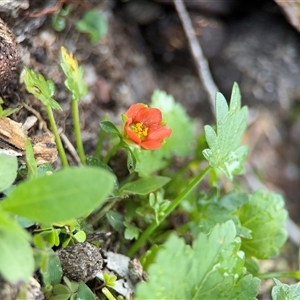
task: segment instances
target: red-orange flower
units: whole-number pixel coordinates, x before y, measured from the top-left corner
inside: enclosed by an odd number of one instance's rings
[[[124,130],[125,136],[140,146],[145,149],[152,150],[159,149],[162,145],[163,141],[171,135],[172,131],[169,127],[162,125],[162,114],[160,110],[156,108],[150,108],[145,105],[141,104],[133,104],[123,116],[125,121]]]

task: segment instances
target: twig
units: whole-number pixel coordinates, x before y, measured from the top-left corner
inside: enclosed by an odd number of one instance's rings
[[[78,165],[80,165],[81,164],[80,159],[76,151],[76,150],[73,145],[69,140],[66,135],[62,132],[61,131],[60,136],[66,148],[69,152],[70,154]]]
[[[189,44],[193,57],[195,61],[198,73],[201,80],[208,94],[211,108],[214,114],[215,100],[215,96],[218,91],[219,90],[214,81],[210,72],[208,63],[204,55],[201,47],[195,35],[193,26],[191,20],[187,11],[186,10],[182,0],[173,0],[177,11],[180,18],[187,37],[189,42]]]

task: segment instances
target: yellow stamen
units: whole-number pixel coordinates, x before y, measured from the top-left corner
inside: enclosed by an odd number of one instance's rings
[[[142,122],[138,122],[140,123],[137,123],[130,125],[131,130],[137,133],[140,139],[143,140],[148,134],[148,127],[144,126],[144,124]]]

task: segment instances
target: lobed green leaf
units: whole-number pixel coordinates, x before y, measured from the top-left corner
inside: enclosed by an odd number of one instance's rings
[[[173,235],[168,240],[165,244],[163,249],[158,252],[155,263],[151,265],[148,270],[149,277],[147,282],[138,284],[137,289],[137,295],[136,299],[225,299],[254,299],[258,292],[258,288],[260,280],[249,275],[245,275],[244,260],[243,252],[239,250],[241,241],[236,235],[235,226],[231,220],[221,225],[216,225],[208,235],[201,233],[196,239],[191,247],[186,245],[183,240]]]
[[[248,201],[242,206],[238,212],[238,216],[243,227],[248,228],[251,232],[252,239],[242,239],[242,249],[247,255],[256,257],[260,259],[266,259],[276,255],[279,253],[279,249],[285,242],[288,236],[285,228],[285,224],[288,214],[284,206],[284,201],[281,195],[275,193],[267,192],[260,190],[249,195]]]
[[[241,139],[245,131],[247,124],[247,118],[248,110],[245,106],[241,108],[241,95],[237,84],[235,83],[232,90],[230,105],[229,107],[223,95],[218,92],[216,96],[216,131],[210,126],[205,126],[205,134],[209,149],[203,150],[203,154],[213,168],[216,168],[223,172],[228,178],[232,179],[234,175],[242,174],[244,170],[243,164],[248,154],[248,148],[245,146],[240,146]]]
[[[272,288],[272,300],[287,300],[300,299],[300,283],[289,285],[281,283],[280,281],[274,278],[275,279],[273,279],[276,285]]]
[[[50,80],[45,80],[45,79],[41,74],[37,74],[32,70],[26,67],[24,67],[25,71],[24,81],[27,91],[32,94],[38,99],[46,106],[49,106],[54,109],[62,109],[61,106],[51,97],[54,95],[55,89],[54,83]]]

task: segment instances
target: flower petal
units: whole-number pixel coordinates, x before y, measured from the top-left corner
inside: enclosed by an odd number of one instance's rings
[[[162,142],[154,140],[149,140],[151,141],[145,141],[140,143],[140,146],[144,148],[144,149],[151,150],[155,150],[161,148],[162,144]]]
[[[148,108],[144,105],[139,103],[138,104],[134,104],[131,106],[130,107],[125,114],[128,117],[126,118],[130,118],[134,119],[139,111],[142,109],[146,109]]]
[[[124,129],[125,132],[128,138],[132,140],[134,142],[138,144],[142,143],[141,142],[141,140],[138,134],[135,132],[131,130],[130,125],[133,123],[131,122],[126,122]]]
[[[159,140],[161,141],[167,138],[171,135],[172,131],[169,127],[165,126],[157,125],[151,125],[148,130],[147,140]]]
[[[148,127],[153,124],[160,124],[162,120],[162,115],[160,110],[156,108],[143,108],[145,109],[140,109],[135,116],[134,121],[137,122],[142,122],[144,125]]]

